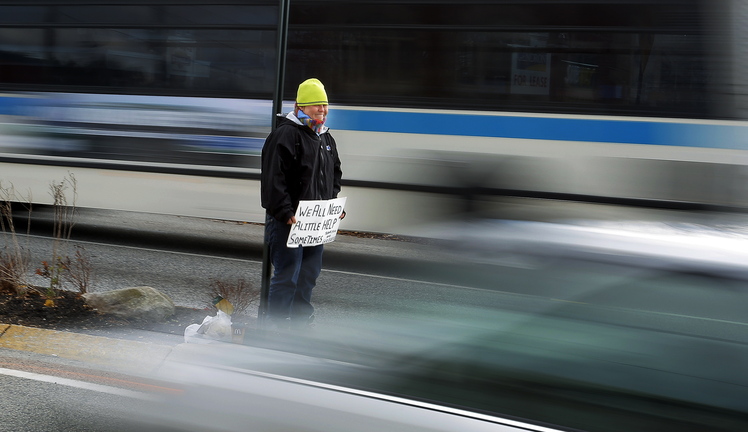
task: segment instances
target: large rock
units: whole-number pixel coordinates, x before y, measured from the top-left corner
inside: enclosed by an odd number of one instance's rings
[[[162,321],[174,314],[175,308],[173,301],[167,296],[154,288],[145,286],[113,290],[99,293],[88,293],[83,295],[87,304],[94,308],[100,313],[114,315],[122,318],[154,322]]]

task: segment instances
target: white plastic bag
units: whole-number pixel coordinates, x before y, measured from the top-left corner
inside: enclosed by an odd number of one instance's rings
[[[211,341],[204,338],[202,334],[198,334],[198,330],[201,325],[199,324],[191,324],[185,328],[184,337],[185,343],[194,343],[201,344],[210,343]]]
[[[224,311],[219,310],[216,316],[206,316],[201,324],[192,324],[186,327],[184,337],[186,343],[208,343],[212,341],[221,341],[230,342],[232,339],[232,329],[231,318]]]

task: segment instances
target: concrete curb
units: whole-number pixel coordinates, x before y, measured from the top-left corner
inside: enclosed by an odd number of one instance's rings
[[[138,373],[148,373],[156,370],[170,354],[174,348],[183,339],[175,339],[175,345],[120,339],[69,332],[5,324],[0,324],[0,348],[30,352],[84,362],[102,366],[111,367],[125,372]]]

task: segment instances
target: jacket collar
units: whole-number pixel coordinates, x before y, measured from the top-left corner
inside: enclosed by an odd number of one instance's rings
[[[296,124],[301,126],[305,126],[296,116],[293,112],[289,112],[286,116],[286,118],[292,121]],[[325,125],[323,125],[319,133],[320,135],[325,133],[330,129]]]

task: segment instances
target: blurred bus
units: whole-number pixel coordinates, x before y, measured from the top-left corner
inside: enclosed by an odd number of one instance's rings
[[[524,197],[691,209],[744,209],[748,203],[745,187],[748,140],[746,132],[745,19],[748,9],[746,0],[562,1],[471,1],[458,3],[436,0],[393,2],[358,0],[220,1],[173,0],[72,2],[67,1],[0,2],[0,179],[40,201],[48,200],[47,184],[73,171],[79,178],[81,206],[263,221],[257,195],[261,146],[272,125],[276,82],[283,77],[284,112],[291,109],[297,84],[312,76],[325,83],[332,104],[328,124],[339,143],[344,165],[344,192],[349,198],[348,229],[401,232],[424,211],[437,218],[493,211],[504,197]],[[288,42],[285,63],[279,61],[279,40]],[[289,11],[287,27],[279,11]]]

